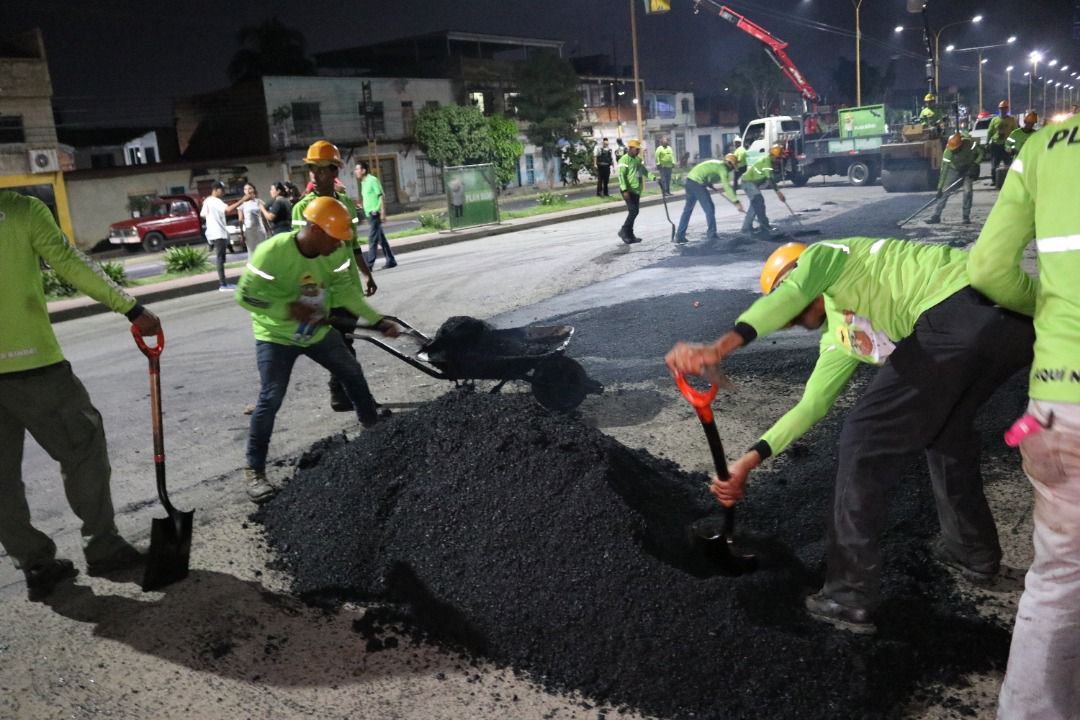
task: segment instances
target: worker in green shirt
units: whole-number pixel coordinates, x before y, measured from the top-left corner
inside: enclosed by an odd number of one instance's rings
[[[1075,717],[1080,705],[1080,507],[1080,284],[1080,193],[1073,179],[1080,164],[1080,117],[1075,116],[1032,135],[1012,163],[998,199],[967,261],[972,285],[1001,306],[1020,313],[1034,313],[1035,337],[1027,413],[1006,436],[1007,443],[1020,446],[1025,471],[1034,488],[1034,558],[1019,602],[1005,679],[1000,695],[998,717],[1019,720],[1067,720]],[[1032,239],[1038,254],[1038,280],[1031,278],[1020,265]]]
[[[643,178],[656,179],[656,176],[646,169],[640,157],[641,143],[639,139],[632,139],[626,142],[627,151],[618,159],[618,177],[619,187],[629,212],[618,234],[619,238],[628,245],[641,242],[642,239],[634,235],[634,223],[639,212],[640,198],[643,186]]]
[[[276,415],[283,401],[294,364],[304,354],[333,373],[339,379],[363,427],[374,425],[382,414],[370,392],[360,364],[348,350],[341,334],[327,324],[332,309],[346,309],[352,318],[362,318],[388,336],[395,337],[399,328],[368,306],[351,266],[355,213],[335,198],[319,197],[308,202],[303,212],[307,224],[289,233],[278,234],[260,244],[238,284],[237,302],[251,314],[261,388],[251,420],[247,446],[245,476],[249,498],[255,502],[267,501],[276,491],[265,475],[266,458]]]
[[[72,561],[56,557],[57,547],[49,536],[33,527],[21,473],[24,439],[28,432],[60,467],[65,496],[80,521],[83,550],[89,575],[108,575],[136,567],[144,556],[118,534],[110,488],[111,472],[102,417],[62,352],[52,328],[44,295],[41,262],[47,262],[54,272],[78,290],[126,317],[143,337],[160,333],[160,320],[109,279],[101,269],[67,242],[48,207],[37,198],[0,190],[0,306],[5,310],[0,315],[0,544],[18,569],[23,571],[30,601],[45,599],[59,583],[78,575]]]
[[[928,225],[940,223],[942,213],[949,199],[944,189],[951,186],[959,180],[963,180],[962,224],[971,224],[970,215],[973,197],[974,180],[978,177],[980,164],[984,156],[982,146],[972,138],[965,138],[959,133],[955,133],[949,137],[943,156],[937,191],[938,202],[935,204],[932,216],[927,220]]]
[[[660,178],[659,182],[663,195],[669,195],[672,172],[675,162],[673,149],[671,148],[667,136],[660,139],[660,144],[655,153],[656,164]]]
[[[716,229],[715,210],[709,191],[715,183],[719,183],[726,198],[742,213],[743,209],[732,187],[730,177],[737,163],[736,155],[728,154],[723,161],[710,159],[696,165],[688,172],[685,187],[685,203],[674,239],[675,243],[685,243],[688,224],[696,204],[700,202],[707,221],[706,241],[713,241],[718,238]]]
[[[768,233],[771,228],[766,214],[764,197],[761,192],[761,186],[766,184],[774,190],[781,202],[786,201],[783,193],[777,188],[775,175],[779,173],[782,161],[783,147],[777,144],[771,147],[769,153],[763,156],[749,166],[743,176],[743,182],[744,193],[748,196],[749,211],[746,213],[741,232],[748,235],[754,232],[753,221],[756,216],[760,225],[756,231]]]
[[[1030,362],[1033,333],[1030,319],[998,308],[968,285],[966,254],[947,246],[877,238],[851,238],[813,244],[787,243],[769,257],[759,278],[764,295],[738,318],[733,329],[712,344],[678,343],[665,358],[672,372],[715,377],[720,362],[737,348],[791,325],[821,330],[820,353],[800,401],[730,467],[731,480],[724,482],[714,477],[710,489],[722,504],[730,506],[742,498],[748,474],[768,457],[780,452],[826,415],[860,362],[880,367],[845,419],[836,454],[838,466],[826,556],[827,571],[823,590],[805,600],[811,616],[857,632],[874,632],[873,614],[880,596],[880,537],[885,524],[887,490],[901,478],[906,455],[922,450],[926,454],[942,532],[932,554],[940,562],[957,569],[968,579],[988,586],[998,582],[1001,556],[995,525],[984,495],[979,467],[980,441],[973,425],[977,411],[1003,381]]]
[[[1035,126],[1038,121],[1038,114],[1034,111],[1030,111],[1024,115],[1022,126],[1012,131],[1006,141],[1006,151],[1010,161],[1017,156],[1027,140],[1035,131]]]
[[[918,117],[919,122],[927,129],[934,128],[939,128],[943,122],[944,117],[938,108],[934,105],[936,98],[932,93],[928,93],[924,98],[924,106]]]
[[[731,154],[735,155],[736,159],[736,166],[733,175],[733,189],[737,191],[739,188],[739,182],[742,175],[747,170],[747,153],[746,149],[739,138],[735,138],[733,142],[734,147]]]
[[[353,218],[353,235],[346,243],[353,253],[353,275],[359,284],[362,275],[364,295],[370,296],[376,294],[377,288],[369,265],[366,261],[363,246],[365,242],[356,230],[359,219],[355,204],[348,194],[335,188],[343,162],[338,147],[325,140],[318,140],[310,146],[304,159],[305,165],[312,176],[314,189],[295,202],[292,209],[292,228],[297,229],[307,225],[304,212],[307,206],[317,197],[332,197],[344,204]],[[331,409],[337,412],[347,412],[354,409],[339,380],[332,375],[328,383]],[[355,355],[353,339],[346,339],[346,347]]]
[[[1008,162],[1005,146],[1008,138],[1017,127],[1016,119],[1009,112],[1009,104],[1007,100],[1001,100],[999,104],[998,114],[992,118],[988,126],[987,135],[987,144],[991,161],[990,184],[993,185],[998,165]]]
[[[367,219],[369,226],[368,240],[369,250],[364,262],[373,269],[379,247],[383,248],[385,264],[382,269],[390,269],[396,267],[397,263],[383,228],[386,216],[385,205],[385,197],[381,183],[378,177],[372,174],[366,160],[357,160],[354,171],[359,187],[362,205],[361,212]]]

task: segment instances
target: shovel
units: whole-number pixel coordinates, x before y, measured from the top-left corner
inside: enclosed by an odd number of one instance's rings
[[[667,201],[666,202],[667,193],[661,189],[662,193],[662,200],[665,211],[665,214],[669,223],[671,226],[671,236],[670,240],[673,242],[675,241],[676,231],[676,227],[671,218],[669,213]]]
[[[795,233],[785,233],[797,237],[812,236],[821,234],[821,230],[817,229],[806,229],[798,215],[784,199],[781,201],[795,220],[799,228]]]
[[[725,507],[722,524],[718,526],[712,518],[705,518],[693,524],[689,530],[693,543],[703,548],[722,574],[735,576],[753,572],[757,566],[757,557],[735,554],[731,546],[735,530],[735,507]],[[675,380],[681,392],[694,408],[705,432],[717,474],[723,481],[730,478],[724,451],[715,422],[711,404],[717,393],[719,387],[714,383],[706,393],[694,389],[681,373],[676,373]]]
[[[172,505],[167,494],[162,420],[159,358],[164,348],[165,342],[163,331],[158,330],[155,345],[151,347],[146,344],[137,327],[133,325],[131,331],[137,345],[149,361],[150,392],[157,494],[167,513],[167,518],[156,518],[152,519],[151,540],[142,587],[144,591],[154,590],[184,579],[188,575],[194,511],[181,512]]]
[[[916,211],[901,221],[897,223],[897,227],[902,227],[924,211],[932,205],[939,201],[939,198],[935,197],[922,206]],[[965,178],[961,177],[952,184],[943,192],[942,197],[946,196],[953,192],[964,180]]]

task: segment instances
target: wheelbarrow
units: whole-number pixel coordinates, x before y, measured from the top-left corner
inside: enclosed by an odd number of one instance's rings
[[[604,386],[590,378],[580,364],[563,354],[575,331],[571,325],[537,326],[497,329],[475,318],[457,317],[449,319],[434,338],[428,337],[400,318],[384,316],[404,329],[404,335],[416,341],[419,347],[415,354],[409,354],[387,342],[374,327],[358,325],[343,329],[338,318],[332,323],[350,337],[373,344],[428,376],[457,383],[473,384],[476,380],[495,380],[491,393],[498,393],[508,381],[528,382],[536,400],[545,408],[558,412],[568,412],[577,408],[588,394],[600,394]]]

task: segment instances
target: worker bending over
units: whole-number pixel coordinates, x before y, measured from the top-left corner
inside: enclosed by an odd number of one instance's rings
[[[696,204],[700,203],[707,222],[707,241],[715,241],[717,236],[714,205],[709,193],[715,183],[720,182],[725,197],[742,213],[743,207],[735,194],[730,178],[737,165],[737,157],[733,154],[728,154],[723,161],[710,159],[697,164],[689,171],[685,184],[685,203],[674,239],[675,243],[685,243],[688,224]]]
[[[937,191],[938,201],[931,216],[927,221],[928,225],[940,223],[942,213],[949,199],[944,190],[962,179],[963,196],[962,207],[962,224],[970,224],[970,214],[972,205],[974,181],[978,177],[980,164],[984,156],[983,149],[974,138],[965,138],[959,133],[955,133],[949,137],[943,156]]]
[[[786,201],[783,193],[777,188],[775,176],[781,169],[783,148],[778,144],[771,147],[769,153],[760,158],[747,168],[746,172],[742,175],[744,191],[748,198],[749,210],[746,214],[741,231],[745,234],[750,234],[754,232],[762,232],[767,233],[771,230],[765,209],[765,202],[761,190],[761,186],[766,184],[774,190],[781,201]],[[754,217],[758,219],[759,227],[755,230],[753,226]]]

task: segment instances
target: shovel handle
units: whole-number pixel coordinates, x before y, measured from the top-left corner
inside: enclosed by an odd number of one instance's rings
[[[707,391],[700,391],[691,386],[685,377],[681,372],[675,372],[674,377],[676,383],[683,396],[694,408],[703,424],[708,423],[713,423],[713,413],[711,405],[717,394],[718,386],[713,383]]]
[[[699,391],[692,387],[681,372],[676,372],[674,376],[676,383],[684,397],[689,401],[696,411],[706,436],[717,476],[722,480],[726,481],[730,479],[726,457],[715,421],[711,405],[718,391],[718,386],[713,383],[708,391]],[[724,518],[723,535],[730,540],[734,533],[735,523],[735,507],[724,507]]]
[[[165,337],[162,329],[159,329],[156,334],[156,344],[153,346],[148,345],[143,338],[142,334],[138,327],[133,324],[130,329],[137,346],[144,355],[148,358],[158,358],[162,354],[165,344]]]

